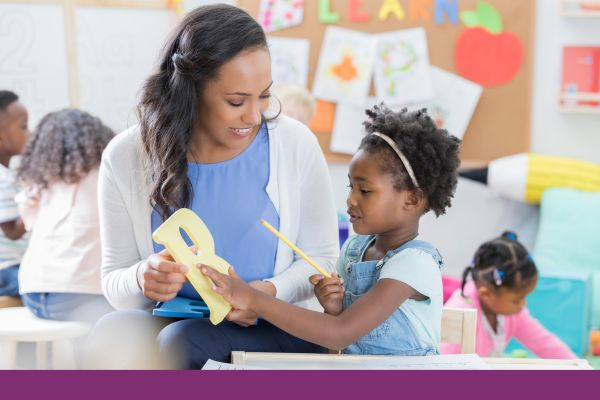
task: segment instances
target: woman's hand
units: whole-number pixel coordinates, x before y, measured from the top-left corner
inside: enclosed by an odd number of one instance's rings
[[[144,295],[151,300],[164,302],[174,298],[187,280],[185,274],[188,270],[187,266],[175,263],[174,260],[167,250],[164,250],[159,253],[151,255],[147,260],[143,262],[138,273],[138,279]]]
[[[342,305],[344,292],[343,279],[341,278],[334,272],[330,278],[327,278],[319,274],[310,276],[309,280],[314,286],[314,292],[321,305],[326,313],[332,315],[339,315],[342,311]]]
[[[204,265],[200,265],[200,271],[212,281],[214,286],[213,291],[222,296],[233,308],[227,316],[227,320],[237,323],[239,325],[246,327],[254,324],[258,316],[251,308],[253,300],[259,290],[255,289],[248,284],[241,280],[232,267],[229,267],[229,275],[222,274],[214,269]]]

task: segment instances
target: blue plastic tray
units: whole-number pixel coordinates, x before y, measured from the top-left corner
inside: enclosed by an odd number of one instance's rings
[[[168,302],[159,302],[153,310],[152,314],[155,316],[175,318],[208,318],[210,314],[206,303],[200,300],[183,297],[176,297]]]

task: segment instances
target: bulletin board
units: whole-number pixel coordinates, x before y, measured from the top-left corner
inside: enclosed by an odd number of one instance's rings
[[[485,87],[463,139],[461,150],[461,159],[471,161],[488,161],[506,155],[528,151],[530,146],[530,128],[532,73],[535,17],[535,0],[486,0],[499,11],[502,17],[505,31],[514,33],[521,41],[523,52],[523,62],[515,76],[508,82],[497,86]],[[351,22],[348,17],[349,0],[330,0],[330,11],[339,14],[339,21],[333,25],[345,28],[370,33],[379,33],[417,27],[422,27],[426,30],[430,64],[458,75],[454,59],[454,48],[460,33],[467,28],[459,19],[456,24],[452,24],[445,15],[444,23],[436,24],[434,14],[434,0],[428,1],[398,0],[405,12],[404,20],[398,20],[392,13],[386,21],[380,21],[377,16],[384,0],[363,0],[360,4],[360,12],[370,16],[367,22]],[[319,21],[319,0],[305,0],[304,19],[300,25],[272,32],[268,36],[277,36],[310,39],[310,63],[308,83],[311,88],[318,61],[321,44],[325,30],[328,25]],[[334,153],[329,150],[330,132],[316,133],[328,162],[349,162],[350,156],[344,154]],[[260,0],[238,0],[238,5],[255,17],[259,14]],[[431,7],[417,15],[411,15],[411,4],[411,3],[429,3]],[[477,0],[458,0],[458,11],[475,9]]]

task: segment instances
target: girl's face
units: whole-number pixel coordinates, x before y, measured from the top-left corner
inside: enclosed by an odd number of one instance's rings
[[[269,106],[271,84],[272,84],[270,56],[266,47],[243,52],[222,66],[219,71],[217,78],[207,83],[202,94],[200,105],[198,130],[200,134],[197,138],[201,144],[201,151],[206,151],[218,157],[233,158],[247,147],[259,130],[263,114]],[[204,152],[201,158],[206,159]]]
[[[479,294],[480,300],[488,309],[496,314],[503,315],[513,315],[518,313],[526,306],[526,296],[530,294],[535,288],[537,283],[537,275],[524,286],[518,289],[506,288],[491,289],[485,285],[482,285],[479,289]]]
[[[406,227],[407,223],[411,223],[420,216],[414,197],[408,190],[398,191],[394,188],[394,181],[392,176],[381,171],[376,154],[359,150],[352,159],[349,170],[349,185],[350,191],[347,199],[348,213],[355,232],[359,234],[386,234]]]

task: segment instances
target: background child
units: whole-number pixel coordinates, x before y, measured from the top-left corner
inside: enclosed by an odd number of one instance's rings
[[[351,222],[357,235],[352,237],[344,244],[335,275],[329,278],[314,274],[310,279],[315,286],[315,292],[326,314],[309,311],[263,295],[240,280],[231,269],[231,277],[202,266],[202,270],[215,284],[215,290],[236,308],[253,310],[269,322],[298,337],[332,349],[344,349],[346,353],[365,354],[426,355],[439,353],[442,300],[441,272],[442,260],[436,248],[418,238],[419,219],[430,209],[440,216],[450,204],[456,185],[459,140],[436,126],[424,110],[409,113],[406,109],[396,114],[381,104],[366,112],[371,120],[365,123],[367,134],[350,164],[350,192],[346,201]]]
[[[23,258],[19,274],[20,290],[24,304],[38,317],[48,319],[93,321],[112,309],[102,295],[100,276],[101,257],[97,197],[97,184],[98,170],[103,150],[115,134],[99,120],[83,111],[71,109],[48,114],[43,118],[26,147],[18,174],[23,190],[18,197],[19,206],[26,228],[32,231],[29,246]]]
[[[273,91],[275,98],[279,100],[281,107],[281,112],[286,115],[299,121],[308,126],[316,110],[316,103],[311,93],[304,87],[296,85],[282,85],[274,88]]]
[[[547,331],[538,321],[531,317],[525,305],[525,297],[534,290],[537,282],[537,270],[533,260],[523,245],[517,241],[517,235],[511,232],[505,232],[502,236],[481,245],[475,254],[472,265],[466,268],[463,274],[462,288],[454,292],[450,299],[446,302],[446,306],[477,309],[476,351],[480,356],[491,357],[501,357],[507,344],[513,336],[538,356],[544,358],[576,358],[575,354],[554,335]],[[442,344],[442,353],[459,353],[459,345]],[[473,281],[466,282],[470,275]]]
[[[19,216],[18,210],[14,198],[17,191],[14,180],[14,176],[9,167],[10,160],[22,152],[28,136],[28,113],[16,94],[10,91],[1,90],[0,95],[0,236],[0,296],[18,296],[19,292],[17,275],[22,256],[27,244],[26,239],[21,239],[25,232],[23,223]]]

